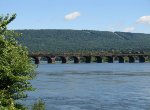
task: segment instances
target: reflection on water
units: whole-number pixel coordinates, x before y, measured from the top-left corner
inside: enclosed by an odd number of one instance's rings
[[[47,110],[150,110],[150,64],[148,63],[141,64],[137,63],[131,64],[125,63],[127,64],[120,64],[116,63],[110,64],[105,63],[103,64],[96,64],[53,64],[49,65],[45,64],[39,65],[39,68],[37,68],[37,74],[36,78],[32,82],[33,86],[38,89],[35,91],[28,93],[28,97],[25,101],[27,105],[29,105],[36,101],[40,97],[46,104]]]

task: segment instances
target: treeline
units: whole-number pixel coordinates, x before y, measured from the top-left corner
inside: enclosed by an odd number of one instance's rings
[[[93,52],[102,51],[121,51],[125,52],[134,51],[142,51],[149,52],[150,50],[150,34],[136,33],[115,32],[103,31],[83,30],[64,30],[48,29],[45,29],[41,30],[15,30],[15,31],[23,34],[23,37],[22,37],[18,39],[23,45],[27,46],[30,52],[36,52],[55,53],[74,52],[80,52],[95,51]]]

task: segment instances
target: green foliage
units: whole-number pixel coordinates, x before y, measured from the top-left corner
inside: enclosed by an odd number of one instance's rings
[[[35,103],[34,104],[32,108],[32,110],[45,110],[45,103],[41,100],[39,100]]]
[[[14,100],[12,99],[8,99],[2,98],[0,101],[0,110],[17,110],[15,109]]]
[[[0,16],[0,34],[2,34],[6,31],[7,27],[6,26],[16,18],[16,14],[14,14],[11,16],[10,17],[8,13],[6,16]]]
[[[102,31],[82,30],[57,30],[46,29],[42,30],[16,30],[14,31],[23,33],[24,37],[20,38],[19,39],[20,42],[28,47],[30,52],[40,52],[51,53],[55,53],[74,52],[72,53],[78,52],[83,53],[92,52],[107,51],[112,53],[113,52],[117,52],[124,51],[122,52],[135,51],[149,51],[150,49],[150,34],[135,33],[115,32],[115,33],[106,31]]]
[[[7,29],[6,26],[14,19],[16,15],[14,14],[10,18],[8,14],[6,17],[0,17],[0,96],[1,106],[7,107],[11,107],[12,102],[14,107],[15,100],[23,98],[27,97],[25,96],[27,95],[23,93],[26,91],[33,90],[32,86],[31,85],[28,80],[32,79],[33,77],[34,69],[32,64],[28,57],[28,52],[26,48],[18,44],[18,43],[15,39],[14,35],[18,35],[14,32],[5,30]],[[11,102],[10,104],[8,100],[12,101]],[[15,110],[17,109],[13,109],[11,110]]]

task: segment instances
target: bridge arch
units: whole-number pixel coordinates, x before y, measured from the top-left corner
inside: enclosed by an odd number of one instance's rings
[[[135,61],[135,60],[134,56],[128,56],[129,62],[130,63],[134,63]]]
[[[113,56],[106,56],[107,62],[109,63],[113,63]]]
[[[98,63],[102,63],[102,59],[103,60],[101,56],[95,56],[97,64]]]
[[[73,60],[74,63],[79,63],[80,62],[80,58],[76,56],[72,56],[68,58],[72,60]]]
[[[125,61],[123,56],[117,56],[118,58],[118,62],[120,63],[124,63]]]
[[[60,61],[61,59],[61,63],[64,63],[62,64],[67,63],[67,57],[63,56],[56,56],[56,59],[54,59]]]
[[[85,63],[91,63],[91,58],[93,57],[89,56],[83,56],[81,57],[85,58]]]
[[[145,61],[145,57],[143,56],[139,56],[139,63],[144,63]]]
[[[40,62],[40,58],[39,57],[31,56],[31,59],[33,59],[35,64],[39,64]]]
[[[47,56],[43,56],[42,55],[41,60],[46,60],[48,64],[55,63],[55,57]]]

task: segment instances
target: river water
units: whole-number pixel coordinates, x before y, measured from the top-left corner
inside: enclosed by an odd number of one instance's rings
[[[42,64],[36,69],[37,75],[35,79],[31,81],[33,87],[37,89],[32,92],[28,92],[28,98],[23,101],[28,105],[32,104],[34,102],[39,98],[40,98],[45,102],[46,106],[46,110],[150,110],[150,63],[142,63],[144,64],[136,63],[131,64],[127,63],[122,64],[116,63],[111,63],[113,64],[105,63],[100,64],[94,63],[89,64]]]

